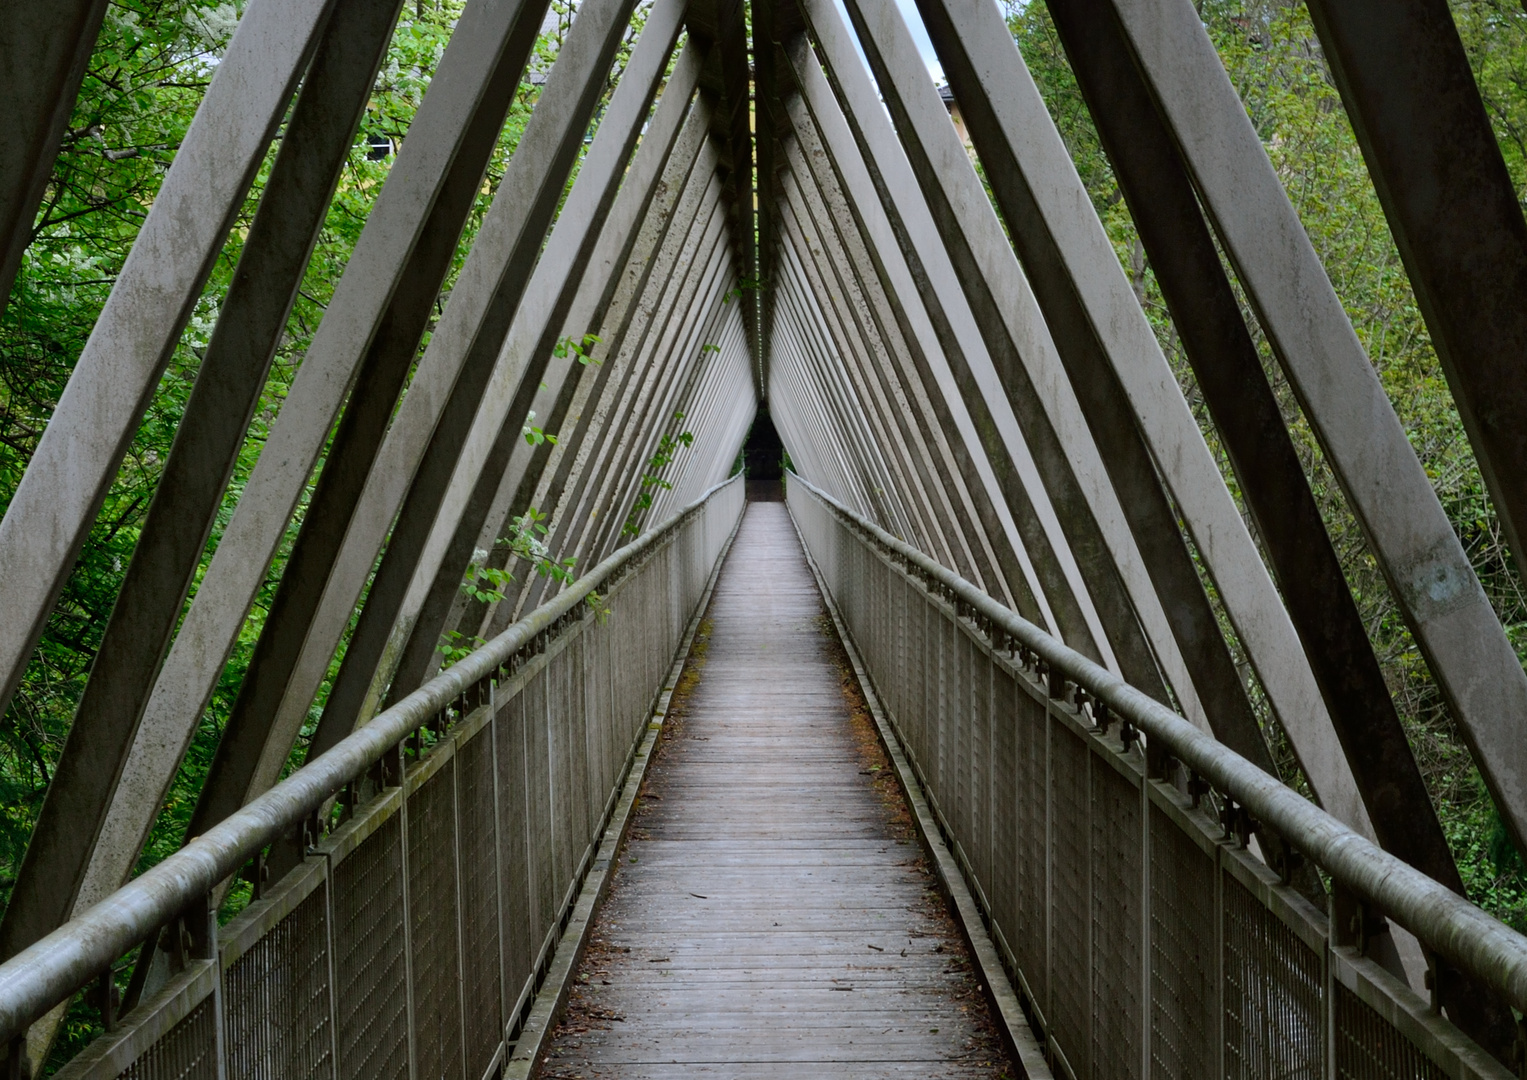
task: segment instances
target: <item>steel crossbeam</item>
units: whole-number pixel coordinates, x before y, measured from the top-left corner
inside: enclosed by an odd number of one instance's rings
[[[846,267],[868,303],[876,336],[883,340],[891,377],[901,388],[908,406],[919,419],[947,487],[956,493],[947,520],[955,523],[970,560],[981,568],[981,578],[992,581],[997,591],[1010,596],[1005,575],[997,573],[997,565],[1016,566],[1011,554],[999,558],[992,550],[1006,551],[1005,535],[999,530],[993,535],[975,523],[996,520],[982,485],[929,360],[919,351],[920,342],[938,352],[927,318],[913,319],[922,314],[916,298],[900,297],[888,268],[896,267],[907,282],[911,278],[897,251],[882,253],[876,245],[877,235],[866,224],[861,232],[858,206],[845,197],[818,131],[798,95],[787,97],[784,107],[797,139],[786,143],[787,160],[796,184],[807,198],[819,201],[846,258],[835,269]],[[843,152],[846,169],[860,163]],[[884,225],[883,217],[869,211],[869,219]]]
[[[507,55],[518,11],[477,5],[463,14],[478,34],[472,43],[456,37],[441,64],[448,74],[421,107],[430,135],[413,141],[399,155],[309,350],[231,521],[158,675],[122,773],[134,781],[117,789],[98,844],[97,870],[91,872],[103,894],[118,885],[136,858],[225,661],[344,398],[348,384],[383,319],[409,253],[428,225],[430,209],[447,183],[458,146],[468,138],[485,87],[492,81],[515,83],[530,45],[524,42],[517,61]],[[493,139],[488,137],[478,167],[478,177]],[[496,131],[502,110],[490,125]],[[498,99],[507,109],[507,92]]]
[[[870,264],[864,242],[834,185],[832,205],[817,181],[828,177],[811,172],[801,141],[792,136],[782,146],[789,171],[781,171],[782,216],[788,208],[795,237],[811,229],[817,241],[810,248],[818,278],[836,283],[829,293],[842,327],[838,338],[848,349],[860,381],[868,383],[870,394],[876,398],[876,409],[897,426],[898,458],[920,492],[921,522],[951,565],[968,567],[990,589],[1002,591],[986,549],[973,539],[976,533],[965,502],[950,494],[957,484],[945,441],[938,438],[938,423],[926,394],[918,394],[919,385],[902,378],[905,367],[892,354],[906,349],[884,291],[875,277],[866,278],[859,268]],[[823,154],[819,140],[812,139],[813,154],[820,160]]]
[[[229,229],[310,58],[329,13],[330,0],[268,0],[253,7],[239,25],[79,360],[0,525],[0,600],[7,614],[0,632],[0,700],[8,704],[54,602],[81,547]]]
[[[1517,848],[1527,847],[1527,676],[1194,8],[1187,0],[1048,0],[1050,14],[1167,310],[1147,316],[998,6],[945,0],[580,0],[490,202],[483,181],[544,29],[549,0],[467,0],[252,469],[239,474],[256,407],[389,48],[402,0],[249,0],[0,522],[0,703],[16,691],[259,169],[269,168],[215,325],[0,920],[0,1048],[9,1076],[41,1071],[61,1019],[87,981],[107,1027],[63,1076],[158,1076],[169,1061],[225,1075],[482,1076],[526,1067],[514,1045],[573,910],[661,684],[743,504],[734,464],[784,444],[787,505],[877,717],[963,873],[1057,1076],[1430,1075],[1501,1080],[1527,993],[1527,943],[1471,906],[1290,427],[1256,349],[1264,334]],[[1521,342],[1527,225],[1444,0],[1310,2],[1315,29],[1513,555],[1522,558]],[[4,313],[107,7],[101,0],[14,0],[0,15],[0,81],[14,118],[0,135],[0,302]],[[181,852],[126,884],[198,729],[220,729]],[[242,634],[255,639],[232,707],[212,703]],[[212,917],[240,874],[255,898],[224,928]],[[912,33],[921,20],[950,86],[937,88]],[[1152,324],[1164,318],[1191,371],[1175,372]],[[137,948],[121,1007],[110,970]],[[1298,763],[1281,781],[1269,735]],[[235,509],[207,553],[231,487]]]
[[[580,283],[572,271],[591,255],[643,119],[677,31],[677,3],[660,5],[632,58],[632,79],[622,82],[610,106],[612,123],[593,144],[520,300],[489,375],[477,397],[473,416],[394,621],[389,642],[401,646],[401,652],[383,651],[372,687],[402,679],[393,700],[417,686],[433,653],[451,598],[459,587],[491,499],[525,423],[529,398],[543,377],[563,319]],[[585,125],[599,94],[599,72],[607,72],[629,17],[630,3],[604,13],[589,5],[582,8],[563,50],[582,44],[588,51],[577,56],[588,72],[579,78],[582,123],[569,124],[570,134]],[[587,27],[587,38],[577,43],[579,27]]]
[[[559,560],[579,557],[562,551],[569,505],[581,499],[591,471],[599,472],[610,418],[623,400],[632,371],[632,353],[626,346],[629,330],[641,337],[647,325],[641,298],[653,287],[652,274],[664,257],[660,251],[665,244],[676,243],[688,220],[679,226],[677,210],[682,193],[691,190],[692,174],[707,152],[708,104],[703,92],[685,119],[661,173],[656,179],[645,215],[640,221],[611,223],[629,232],[630,253],[623,267],[610,283],[611,293],[604,315],[598,323],[592,370],[584,371],[588,397],[574,406],[578,415],[571,435],[564,426],[558,433],[559,441],[534,505],[547,517],[547,545]],[[538,593],[545,582],[524,574],[525,580],[509,610],[489,617],[497,624],[506,625],[511,612],[525,607],[523,598],[530,592]],[[696,205],[690,204],[687,212],[692,216]]]
[[[170,640],[213,524],[319,229],[380,63],[398,6],[349,6],[329,21],[304,82],[214,332],[96,658],[18,879],[18,886],[0,927],[0,955],[9,955],[118,886],[137,852],[117,856],[106,866],[91,870],[92,850],[113,809],[113,796],[157,670]]]
[[[1133,52],[1178,146],[1207,213],[1340,484],[1372,544],[1372,550],[1519,847],[1527,836],[1520,819],[1527,810],[1527,748],[1507,718],[1527,715],[1527,674],[1513,651],[1298,218],[1191,5],[1164,0],[1133,0],[1114,5]]]
[[[704,303],[717,304],[735,274],[735,263],[726,234],[726,213],[721,182],[714,170],[703,175],[698,171],[692,174],[693,191],[685,194],[693,212],[687,231],[674,237],[676,243],[665,252],[666,273],[660,280],[655,273],[642,310],[643,329],[632,347],[630,370],[635,381],[624,394],[611,427],[606,458],[598,472],[597,485],[585,494],[584,508],[575,511],[574,519],[585,530],[579,548],[567,548],[569,555],[583,562],[598,558],[611,536],[618,536],[622,526],[618,502],[626,485],[638,478],[647,459],[640,453],[645,431],[642,425],[671,379],[676,340],[694,337],[705,317]],[[714,161],[710,151],[704,158]]]
[[[894,296],[909,315],[911,328],[940,388],[987,499],[977,505],[991,510],[982,527],[991,535],[1003,537],[1013,558],[1004,575],[1019,607],[1049,625],[1055,625],[1029,552],[1015,520],[1033,501],[1025,469],[1027,447],[1008,442],[1009,428],[998,429],[984,395],[965,395],[970,380],[958,378],[981,360],[985,351],[963,299],[950,291],[953,286],[945,255],[915,197],[904,207],[892,200],[913,196],[904,176],[896,186],[883,179],[882,167],[895,167],[894,153],[883,163],[876,152],[891,153],[888,143],[855,152],[857,134],[836,101],[803,36],[799,35],[785,46],[803,101],[818,129],[872,238]],[[903,211],[915,215],[921,209],[924,228],[910,234]],[[931,275],[926,271],[929,260],[945,272]],[[895,136],[877,124],[874,130],[883,137]]]
[[[528,267],[544,237],[545,223],[562,191],[549,173],[539,180],[539,200],[525,201],[523,193],[543,170],[542,141],[556,150],[557,160],[570,162],[588,120],[590,88],[598,79],[592,68],[581,77],[553,73],[500,184],[501,196],[489,210],[469,257],[375,464],[320,609],[304,644],[304,655],[281,707],[288,727],[307,710],[392,525],[388,551],[360,619],[366,630],[386,618],[385,583],[394,579],[408,549],[404,536],[416,537],[424,506],[409,497],[421,482],[436,499],[440,493],[435,478],[465,434],[463,413],[472,407],[529,275]],[[686,85],[693,86],[693,56],[680,59],[667,104],[659,111],[646,156],[665,154],[688,101]],[[343,676],[330,695],[331,705],[308,747],[313,757],[348,732],[340,717],[353,721],[355,710],[347,706]],[[350,668],[376,654],[360,627],[348,642],[357,655]],[[635,185],[621,198],[641,200],[642,180],[634,170]],[[566,177],[568,164],[550,171]],[[533,212],[539,231],[526,219]]]
[[[694,229],[708,229],[719,208],[719,190],[715,183],[716,151],[706,133],[709,105],[703,92],[683,134],[685,150],[671,160],[620,286],[602,334],[607,340],[595,348],[603,370],[609,371],[589,425],[587,438],[579,442],[561,503],[551,512],[547,543],[554,559],[587,562],[585,535],[597,518],[598,508],[593,502],[609,479],[635,395],[651,374],[645,351],[654,319],[673,309],[670,286],[676,288],[684,273],[695,271],[694,253],[700,241],[691,235]],[[520,602],[528,608],[542,589],[544,581],[525,583],[530,600]],[[717,258],[714,236],[706,260]]]
[[[0,69],[7,73],[8,121],[0,135],[0,263],[0,316],[4,312],[25,251],[32,239],[32,223],[45,196],[54,161],[68,128],[68,121],[107,7],[107,0],[33,0],[8,4],[0,19]]]

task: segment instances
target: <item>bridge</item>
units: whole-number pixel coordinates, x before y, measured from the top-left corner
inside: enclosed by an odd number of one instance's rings
[[[261,396],[398,20],[402,0],[248,0],[0,522],[0,702],[12,700],[251,190],[258,192],[176,431],[0,923],[0,1041],[7,1076],[113,1077],[886,1076],[1477,1078],[1527,1077],[1527,939],[1470,903],[1278,396],[1286,390],[1355,521],[1515,847],[1527,852],[1527,677],[1191,0],[1046,0],[1056,33],[1164,299],[1186,370],[1173,371],[997,4],[984,0],[580,0],[480,222],[472,216],[512,104],[527,87],[549,0],[467,0],[405,137],[378,149],[387,173],[283,401]],[[1310,15],[1510,550],[1527,537],[1527,227],[1446,0],[1308,0]],[[0,12],[0,296],[11,295],[107,0],[10,0]],[[254,641],[177,852],[140,871],[140,857],[243,635]],[[925,34],[949,85],[936,86],[913,30]],[[230,491],[241,453],[258,459]]]

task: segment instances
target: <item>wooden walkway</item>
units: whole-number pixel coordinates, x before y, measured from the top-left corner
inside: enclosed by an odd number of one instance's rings
[[[870,721],[846,697],[829,624],[783,502],[750,503],[690,663],[700,674],[676,700],[605,906],[597,921],[564,1019],[552,1041],[541,1076],[646,1078],[1011,1077],[961,940],[934,885]]]

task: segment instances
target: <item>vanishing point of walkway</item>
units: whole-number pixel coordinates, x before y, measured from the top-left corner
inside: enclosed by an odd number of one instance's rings
[[[542,1075],[549,1078],[828,1077],[1010,1077],[962,940],[937,892],[869,720],[845,693],[824,608],[783,502],[751,502],[722,574],[695,655],[700,675],[671,709],[663,746],[649,771],[637,816]]]

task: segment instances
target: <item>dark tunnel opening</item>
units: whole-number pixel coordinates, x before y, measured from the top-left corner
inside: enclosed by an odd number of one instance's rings
[[[746,471],[746,496],[749,501],[784,501],[783,477],[783,444],[773,424],[766,403],[760,405],[742,450]]]

